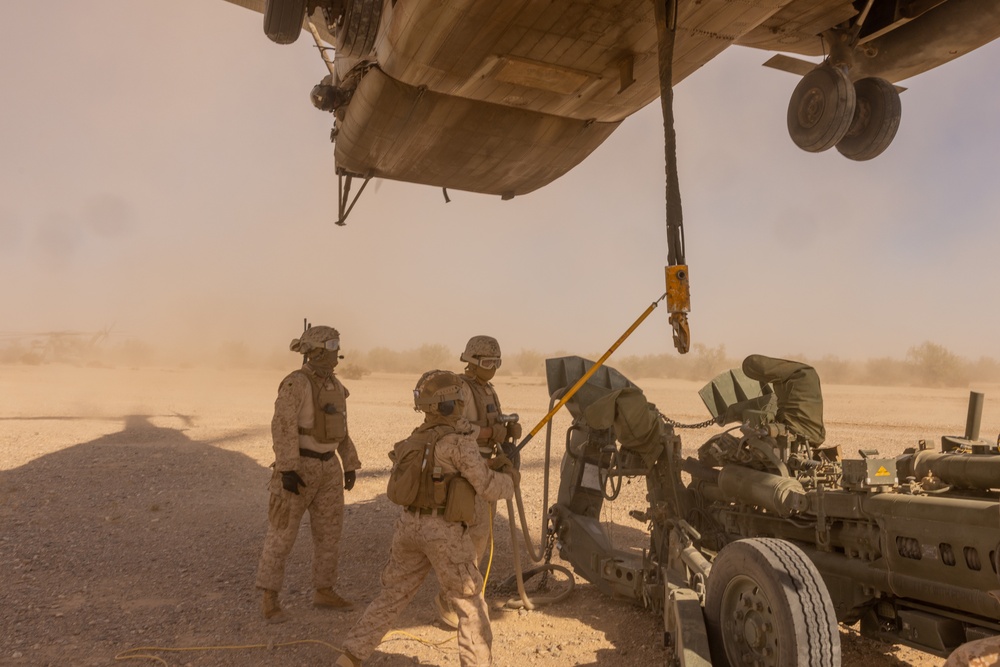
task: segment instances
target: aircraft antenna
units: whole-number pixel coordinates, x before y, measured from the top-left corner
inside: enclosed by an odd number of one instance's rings
[[[322,41],[321,37],[317,29],[311,20],[308,20],[307,23],[316,45],[327,68],[331,76],[335,78],[334,62],[327,56],[327,51],[334,50],[333,47],[326,46]]]

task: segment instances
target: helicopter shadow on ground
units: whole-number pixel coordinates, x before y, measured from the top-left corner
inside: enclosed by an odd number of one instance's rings
[[[312,609],[310,567],[312,547],[305,520],[288,563],[283,601],[295,622],[273,626],[262,623],[254,578],[266,527],[267,485],[271,471],[246,455],[215,446],[227,440],[246,438],[244,433],[206,443],[190,439],[183,428],[163,428],[152,423],[148,414],[122,416],[122,430],[39,457],[24,465],[0,473],[0,585],[6,602],[0,612],[0,655],[18,654],[28,664],[106,665],[121,651],[138,646],[183,647],[271,645],[314,638],[329,643],[349,629],[353,615]],[[356,599],[378,582],[379,567],[368,565],[385,557],[393,518],[370,503],[358,503],[349,511],[371,517],[361,540],[345,533],[342,555],[343,594]],[[308,655],[331,657],[328,647],[305,645],[266,651],[184,654],[182,665],[280,665],[309,663]]]

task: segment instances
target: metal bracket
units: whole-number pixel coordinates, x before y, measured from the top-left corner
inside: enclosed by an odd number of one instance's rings
[[[364,176],[347,172],[341,169],[337,169],[338,183],[338,218],[334,223],[339,226],[345,226],[347,217],[357,202],[369,182],[373,176],[372,171]],[[353,199],[349,204],[351,184],[355,176],[365,179]]]

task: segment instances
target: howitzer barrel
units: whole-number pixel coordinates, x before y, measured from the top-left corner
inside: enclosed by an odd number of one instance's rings
[[[845,557],[839,554],[820,551],[811,547],[803,547],[803,551],[825,576],[835,576],[883,591],[890,592],[899,597],[917,600],[931,600],[942,606],[994,619],[1000,617],[1000,603],[984,589],[972,589],[931,580],[925,575],[902,574],[891,571],[882,566],[859,559]]]
[[[983,489],[1000,488],[1000,455],[939,453],[924,450],[917,453],[914,462],[914,474],[919,479],[926,477],[931,472],[948,484],[964,488]]]
[[[784,518],[796,512],[807,510],[808,501],[803,488],[799,482],[793,479],[740,466],[731,465],[723,467],[719,474],[718,483],[720,489],[727,500],[740,502],[761,507]]]
[[[980,430],[984,399],[984,394],[977,392],[970,392],[970,396],[965,436],[966,440],[978,440],[980,435]]]

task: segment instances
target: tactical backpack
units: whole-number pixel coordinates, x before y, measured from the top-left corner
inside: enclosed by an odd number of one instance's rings
[[[406,439],[396,443],[389,455],[393,463],[387,488],[387,495],[390,501],[409,509],[422,510],[443,510],[445,520],[470,523],[474,516],[474,500],[475,492],[467,480],[457,473],[443,473],[441,467],[435,465],[435,447],[440,438],[455,431],[452,426],[439,425],[428,428],[419,427]]]

